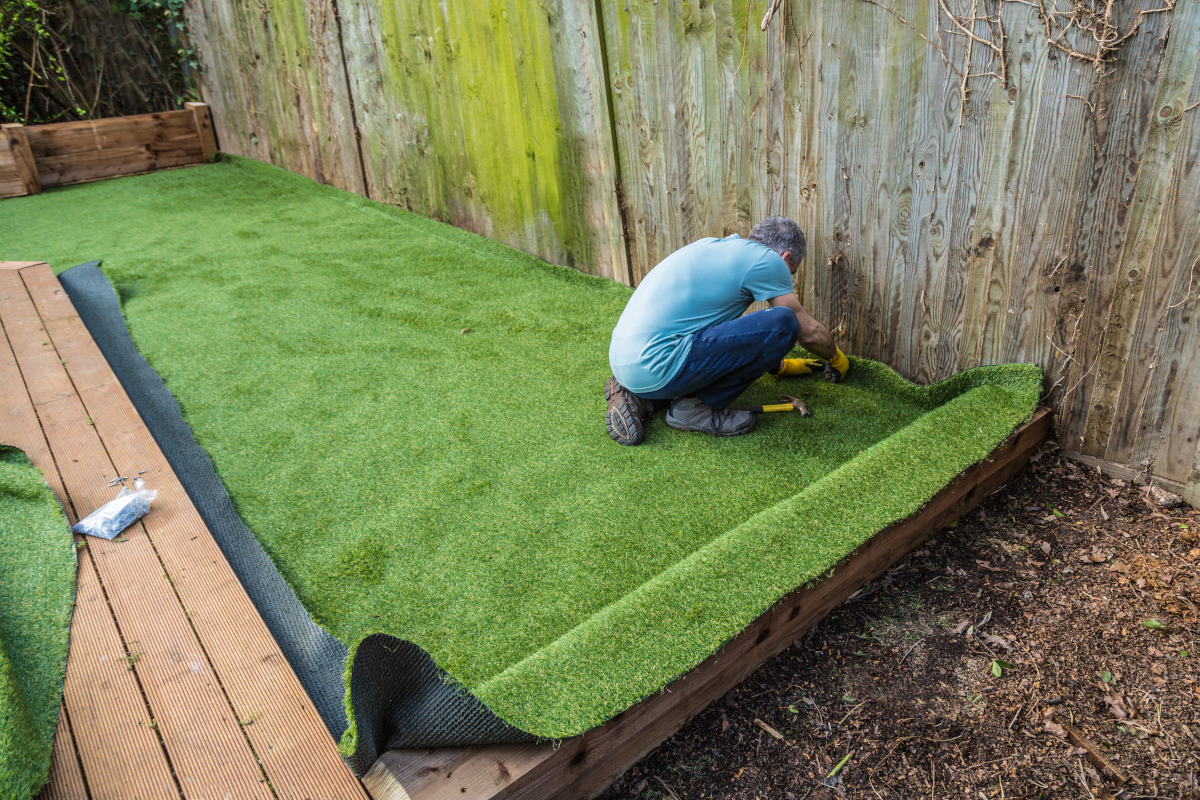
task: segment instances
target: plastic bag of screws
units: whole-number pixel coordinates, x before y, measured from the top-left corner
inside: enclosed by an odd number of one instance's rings
[[[151,503],[157,496],[157,491],[144,489],[144,480],[137,476],[132,490],[123,483],[129,478],[118,478],[111,482],[110,486],[120,483],[121,489],[115,498],[94,511],[70,529],[76,533],[112,540],[131,524],[148,513]]]

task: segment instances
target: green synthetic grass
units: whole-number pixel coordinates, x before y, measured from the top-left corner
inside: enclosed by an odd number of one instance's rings
[[[66,518],[38,469],[31,466],[22,451],[0,445],[0,797],[16,800],[34,797],[49,777],[68,646],[68,629],[74,602],[76,557]]]
[[[138,347],[165,380],[247,522],[316,620],[352,648],[377,631],[412,640],[505,720],[542,737],[567,737],[599,724],[700,662],[790,589],[821,576],[872,533],[913,512],[964,468],[981,459],[1033,413],[1041,372],[1032,364],[979,368],[930,387],[915,387],[881,364],[857,358],[845,383],[763,377],[741,401],[752,404],[806,391],[814,416],[767,414],[749,436],[724,439],[674,431],[655,418],[641,447],[621,448],[605,435],[603,395],[610,333],[631,289],[547,264],[493,242],[245,159],[73,187],[0,203],[0,251],[9,259],[46,259],[57,269],[102,258]],[[354,747],[353,723],[342,746]]]

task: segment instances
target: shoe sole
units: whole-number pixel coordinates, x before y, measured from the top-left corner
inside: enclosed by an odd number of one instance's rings
[[[635,446],[644,440],[645,432],[643,422],[650,414],[644,410],[639,414],[633,412],[628,391],[616,381],[615,377],[610,377],[604,388],[605,399],[608,406],[605,419],[606,429],[613,440],[624,446]]]
[[[617,396],[610,404],[605,417],[606,428],[611,438],[619,444],[626,446],[634,446],[644,441],[645,431],[642,422],[638,415],[633,413],[624,397]]]

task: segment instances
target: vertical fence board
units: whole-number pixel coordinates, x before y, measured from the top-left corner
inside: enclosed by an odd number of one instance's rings
[[[1175,25],[1169,38],[1158,81],[1153,103],[1144,112],[1140,103],[1133,103],[1134,110],[1148,116],[1149,132],[1139,160],[1137,185],[1128,214],[1127,235],[1123,240],[1116,276],[1117,285],[1103,332],[1082,452],[1103,457],[1107,449],[1128,360],[1151,255],[1166,202],[1165,196],[1182,127],[1186,100],[1190,91],[1200,44],[1200,27],[1194,24]],[[1180,0],[1178,11],[1186,22],[1197,10],[1196,0]],[[1136,67],[1129,73],[1137,75]]]
[[[365,193],[355,139],[355,130],[342,61],[337,18],[331,0],[261,0],[255,3],[240,3],[229,0],[193,0],[188,4],[190,27],[201,58],[200,87],[204,101],[212,107],[217,136],[224,151],[258,159],[359,194]]]
[[[628,277],[616,184],[616,172],[599,31],[592,3],[479,0],[464,3],[421,5],[393,0],[366,0],[342,5],[344,35],[353,43],[345,49],[359,127],[370,196],[477,232],[552,261],[620,279]]]
[[[1145,462],[1151,474],[1170,474],[1185,482],[1200,433],[1196,399],[1200,394],[1200,360],[1195,355],[1200,348],[1195,314],[1200,287],[1200,228],[1195,224],[1200,212],[1200,124],[1194,112],[1185,116],[1164,203],[1158,238],[1146,268],[1147,280],[1120,400],[1106,458],[1140,466]],[[1190,107],[1200,102],[1200,82],[1194,79],[1185,105]]]

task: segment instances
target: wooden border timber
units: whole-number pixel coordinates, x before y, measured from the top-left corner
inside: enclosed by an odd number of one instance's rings
[[[192,112],[196,131],[201,144],[202,156],[204,161],[208,162],[217,151],[217,146],[215,134],[209,107],[205,103],[195,102],[187,102],[184,106]]]
[[[0,198],[39,193],[42,189],[207,162],[218,149],[208,105],[188,102],[183,110],[113,118],[27,126],[6,123],[3,127],[7,150],[0,149]]]
[[[1186,489],[1186,484],[1159,476],[1153,474],[1146,471],[1139,471],[1131,467],[1074,451],[1058,450],[1054,454],[1077,462],[1089,467],[1095,468],[1106,475],[1140,485],[1145,485],[1153,483],[1171,492],[1183,495]]]
[[[561,743],[557,749],[548,744],[504,745],[388,751],[376,763],[362,781],[375,800],[542,800],[553,798],[576,800],[593,798],[691,718],[792,643],[861,586],[877,577],[939,530],[969,512],[1017,472],[1040,447],[1050,431],[1050,409],[1042,408],[984,461],[965,471],[912,517],[887,527],[848,556],[833,572],[833,576],[810,588],[800,588],[785,596],[713,656],[657,694],[632,707],[604,725]]]
[[[41,193],[42,187],[34,160],[29,145],[25,128],[19,124],[4,124],[2,127],[13,161],[17,177],[23,188],[23,193],[28,195]]]

